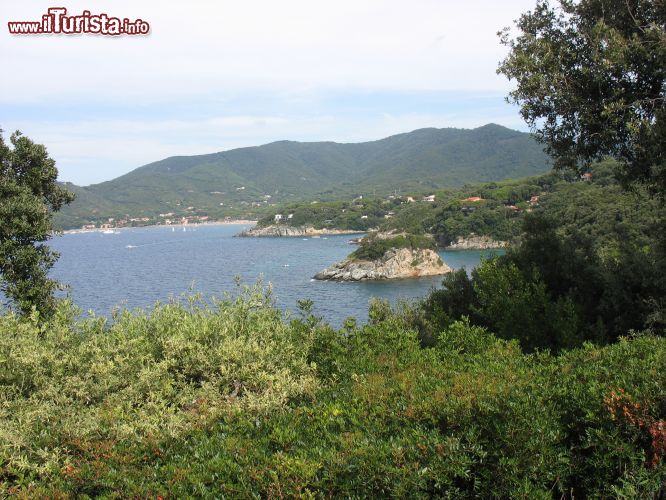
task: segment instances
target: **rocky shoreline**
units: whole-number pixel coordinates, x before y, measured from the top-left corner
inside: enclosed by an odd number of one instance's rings
[[[344,281],[385,280],[391,279],[410,278],[441,275],[450,272],[451,268],[444,263],[435,251],[428,249],[411,249],[405,248],[397,249],[393,248],[389,250],[379,259],[371,261],[346,259],[331,266],[316,274],[314,280]]]
[[[295,227],[284,225],[273,225],[262,228],[255,227],[237,234],[236,237],[308,237],[317,236],[340,235],[363,234],[365,231],[351,230],[329,229],[317,229],[311,226],[303,226]]]
[[[467,237],[458,237],[456,241],[450,242],[445,242],[439,241],[440,245],[447,250],[481,250],[502,249],[508,247],[509,242],[505,241],[499,241],[487,236],[479,236],[471,235]]]

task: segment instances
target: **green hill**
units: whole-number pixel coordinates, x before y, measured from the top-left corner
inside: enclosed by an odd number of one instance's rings
[[[378,194],[459,186],[469,182],[490,181],[537,174],[547,170],[547,158],[530,134],[514,131],[498,125],[490,124],[473,130],[459,129],[423,129],[370,142],[350,144],[327,142],[306,143],[282,141],[256,147],[241,148],[207,155],[172,157],[146,165],[113,180],[83,188],[71,186],[78,195],[77,201],[63,210],[57,221],[64,227],[75,227],[87,222],[97,222],[109,217],[154,217],[161,213],[209,215],[213,217],[228,216],[258,216],[269,205],[286,201],[343,199],[355,194]]]

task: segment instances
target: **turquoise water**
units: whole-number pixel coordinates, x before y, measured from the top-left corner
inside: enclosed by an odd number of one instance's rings
[[[119,230],[119,234],[86,233],[62,235],[53,239],[50,245],[62,255],[52,271],[52,277],[72,287],[70,293],[75,303],[85,311],[91,310],[107,316],[115,306],[142,307],[193,291],[200,292],[206,297],[221,297],[224,291],[235,292],[234,276],[239,276],[244,283],[251,284],[261,277],[264,282],[272,284],[278,307],[295,312],[297,300],[307,298],[314,301],[316,314],[337,326],[349,315],[360,321],[366,321],[368,303],[372,296],[387,299],[394,303],[400,299],[423,297],[432,288],[441,285],[441,277],[377,282],[341,283],[316,281],[311,279],[315,273],[348,255],[355,247],[348,243],[350,236],[336,236],[317,238],[233,238],[234,234],[249,226],[240,225],[212,225],[183,228],[157,227]],[[474,251],[443,252],[439,254],[451,268],[465,267],[469,269],[478,264],[482,253]]]

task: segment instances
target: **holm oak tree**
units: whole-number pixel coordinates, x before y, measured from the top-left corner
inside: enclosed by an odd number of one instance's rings
[[[5,143],[0,129],[0,289],[22,314],[29,314],[34,307],[44,319],[53,313],[55,304],[54,293],[59,284],[48,277],[48,272],[59,255],[43,243],[53,235],[51,214],[73,200],[74,196],[56,183],[58,173],[54,160],[50,158],[45,147],[16,132],[9,137],[11,146]]]
[[[500,34],[502,43],[510,48],[508,56],[499,64],[498,72],[517,82],[517,88],[510,93],[508,100],[521,106],[521,114],[552,157],[556,168],[568,168],[584,173],[592,162],[609,156],[621,161],[620,177],[627,185],[642,184],[663,198],[666,193],[666,4],[663,0],[559,0],[554,7],[546,0],[538,0],[534,10],[524,13],[516,22],[517,34],[506,28]]]

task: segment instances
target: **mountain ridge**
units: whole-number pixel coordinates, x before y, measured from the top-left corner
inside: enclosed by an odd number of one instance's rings
[[[449,186],[458,186],[470,182],[482,182],[539,174],[549,169],[546,155],[530,134],[513,130],[496,124],[488,124],[474,129],[446,128],[423,128],[367,142],[341,143],[330,141],[305,142],[282,140],[261,145],[191,156],[177,155],[146,164],[114,179],[85,187],[71,186],[81,196],[70,207],[66,207],[58,218],[61,225],[70,227],[111,217],[123,216],[150,217],[166,212],[182,212],[188,206],[192,210],[217,216],[250,215],[263,205],[307,199],[333,200],[355,195],[415,192]]]

